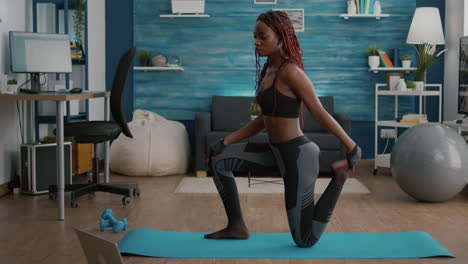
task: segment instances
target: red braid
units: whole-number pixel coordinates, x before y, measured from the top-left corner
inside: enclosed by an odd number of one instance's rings
[[[285,12],[279,11],[269,11],[262,14],[257,18],[257,21],[262,21],[278,34],[279,37],[283,44],[282,49],[283,55],[292,63],[296,65],[304,71],[302,56],[302,51],[292,23],[289,17]],[[255,89],[256,93],[255,102],[257,102],[258,93],[260,92],[260,85],[265,75],[269,63],[268,61],[264,64],[262,69],[260,70],[259,54],[255,51],[256,61],[256,84]],[[305,107],[302,99],[300,107],[300,117],[302,128],[304,125],[304,115]]]

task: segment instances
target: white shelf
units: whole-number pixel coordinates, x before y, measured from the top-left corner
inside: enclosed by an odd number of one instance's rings
[[[376,175],[378,167],[390,168],[390,159],[391,153],[386,152],[378,154],[379,132],[383,127],[387,127],[387,129],[391,129],[398,130],[398,128],[409,128],[425,123],[436,123],[440,124],[442,120],[442,112],[441,108],[442,104],[442,98],[441,94],[442,86],[441,84],[425,84],[424,88],[432,87],[437,89],[419,91],[411,90],[403,91],[383,90],[382,88],[386,87],[386,84],[377,83],[375,86],[375,113],[374,148],[375,157],[374,170],[373,174]],[[426,108],[426,102],[425,100],[426,96],[438,96],[438,122],[406,123],[396,122],[397,117],[401,111],[399,111],[399,96],[413,96],[419,99],[419,109],[415,112],[420,115],[427,111],[422,110]],[[394,108],[393,106],[395,120],[379,120],[379,104],[380,96],[378,95],[387,95],[394,96]],[[394,139],[397,140],[398,134],[397,132]]]
[[[380,67],[376,68],[370,68],[369,71],[373,71],[371,72],[378,73],[379,71],[388,72],[405,72],[409,73],[411,71],[416,71],[417,68],[415,67],[406,68],[398,67]]]
[[[427,96],[439,96],[441,92],[437,91],[403,91],[383,90],[379,90],[378,92],[377,90],[377,95],[381,95],[398,96],[420,96],[418,95]]]
[[[201,18],[206,17],[210,17],[210,15],[206,14],[189,14],[183,13],[185,14],[179,13],[177,14],[161,14],[160,17],[167,18],[180,18],[185,17],[183,18],[192,17],[190,18],[197,17]]]
[[[345,19],[354,18],[372,18],[379,19],[384,17],[388,17],[391,15],[387,14],[382,14],[378,15],[374,14],[340,14],[339,17],[341,17]]]
[[[184,71],[184,68],[180,67],[169,66],[159,67],[154,66],[150,67],[135,66],[134,69],[134,70],[145,71]]]
[[[381,167],[390,168],[391,154],[389,153],[385,153],[387,154],[379,154],[375,156],[375,166],[377,167]]]
[[[416,123],[418,124],[412,123],[402,123],[392,120],[385,120],[383,121],[379,121],[377,122],[377,126],[395,127],[399,127],[406,128],[412,127],[423,123]],[[426,122],[424,123],[428,123],[430,122]]]

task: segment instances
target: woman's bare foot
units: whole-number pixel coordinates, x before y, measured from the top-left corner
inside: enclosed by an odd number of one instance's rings
[[[334,162],[331,166],[332,171],[334,175],[332,180],[336,183],[342,185],[345,183],[349,175],[350,169],[349,169],[347,160],[339,160],[341,161]]]
[[[247,228],[244,224],[240,224],[238,225],[229,225],[225,228],[216,232],[208,234],[205,234],[204,237],[210,239],[248,239],[249,237],[249,233]]]

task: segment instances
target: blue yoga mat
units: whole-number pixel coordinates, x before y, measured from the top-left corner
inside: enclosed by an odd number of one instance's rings
[[[411,258],[434,257],[455,257],[449,251],[442,246],[427,233],[418,231],[395,233],[324,233],[319,242],[311,248],[300,248],[295,245],[289,233],[251,233],[251,237],[246,240],[232,240],[228,239],[216,240],[203,238],[204,233],[192,233],[170,232],[142,228],[138,228],[128,232],[119,244],[119,248],[122,253],[153,257],[174,258],[236,258],[297,259],[339,259],[348,258],[359,259],[382,258]]]

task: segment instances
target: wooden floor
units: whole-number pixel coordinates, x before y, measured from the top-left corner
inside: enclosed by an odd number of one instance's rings
[[[66,202],[66,221],[56,221],[57,212],[55,202],[48,199],[47,195],[35,196],[21,195],[0,197],[0,263],[66,263],[70,264],[87,263],[73,228],[83,229],[116,242],[120,240],[125,233],[116,234],[109,230],[103,233],[99,231],[98,221],[103,210],[107,208],[113,209],[115,218],[127,217],[130,229],[141,227],[170,231],[189,232],[208,232],[224,227],[226,220],[223,207],[217,194],[174,194],[175,188],[184,175],[174,176],[147,178],[111,177],[115,181],[137,180],[140,184],[142,193],[130,206],[122,206],[120,196],[103,193],[82,197],[78,208],[70,208]],[[373,195],[342,194],[334,214],[326,232],[385,232],[424,231],[428,233],[454,254],[457,258],[393,259],[334,259],[330,260],[242,259],[175,259],[132,257],[124,257],[125,263],[224,263],[288,263],[292,264],[315,263],[357,264],[376,263],[468,263],[468,196],[466,190],[450,201],[442,203],[418,203],[401,191],[392,178],[389,171],[383,168],[375,178],[372,174],[372,165],[368,162],[356,171],[355,176],[371,190]],[[269,195],[247,194],[241,196],[241,203],[247,224],[251,232],[288,232],[287,218],[284,212],[283,195]]]

